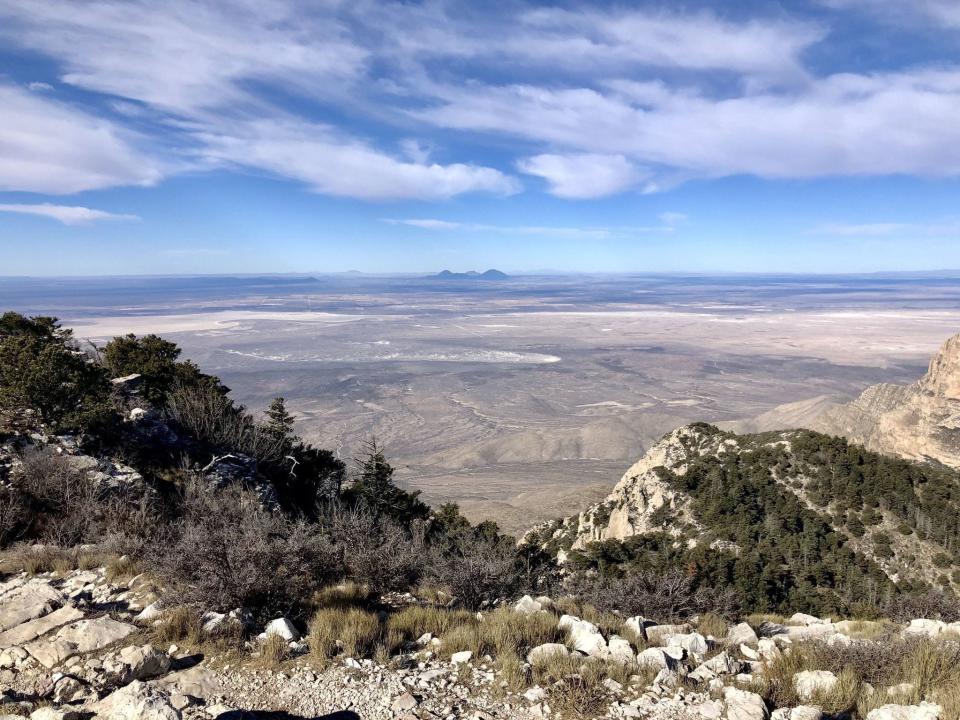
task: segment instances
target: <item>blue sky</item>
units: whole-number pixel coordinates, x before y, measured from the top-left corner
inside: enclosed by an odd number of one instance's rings
[[[850,0],[588,3],[205,0],[0,0],[0,275],[344,271],[399,272],[496,267],[510,271],[772,271],[827,272],[960,268],[960,4],[954,0]]]

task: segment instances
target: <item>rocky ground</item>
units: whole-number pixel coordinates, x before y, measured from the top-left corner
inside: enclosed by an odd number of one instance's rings
[[[513,693],[492,657],[474,657],[470,651],[441,656],[438,640],[425,635],[415,647],[386,663],[342,656],[323,666],[316,665],[293,624],[278,618],[264,629],[288,642],[292,658],[270,668],[258,654],[262,640],[255,639],[239,652],[199,652],[173,646],[161,647],[151,629],[165,614],[157,591],[143,575],[121,582],[103,567],[65,572],[7,576],[0,588],[0,719],[28,716],[34,720],[71,720],[90,717],[107,720],[267,717],[280,718],[449,719],[540,718],[562,714],[554,703],[556,688],[535,685]],[[840,681],[828,671],[801,671],[792,677],[796,694],[812,704],[789,708],[772,708],[753,690],[770,663],[805,641],[844,645],[861,642],[865,623],[835,622],[798,614],[785,623],[735,624],[720,639],[700,632],[691,624],[659,625],[639,617],[624,620],[622,634],[601,631],[595,624],[570,615],[559,616],[559,627],[567,631],[567,643],[532,647],[525,660],[534,665],[559,657],[625,665],[633,669],[623,683],[608,676],[598,686],[603,702],[589,717],[720,720],[778,720],[819,720],[822,711],[812,702]],[[870,712],[868,720],[949,720],[937,704],[922,702],[911,705],[886,704]],[[960,631],[960,624],[919,619],[896,631],[901,635],[944,639]],[[548,598],[524,598],[514,605],[511,612],[533,614],[552,612]],[[208,630],[230,620],[229,616],[206,615]]]

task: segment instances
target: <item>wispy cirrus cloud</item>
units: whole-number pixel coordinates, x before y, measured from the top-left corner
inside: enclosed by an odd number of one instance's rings
[[[95,116],[74,106],[55,101],[47,95],[33,92],[12,84],[0,85],[0,190],[23,191],[58,195],[121,185],[152,185],[164,176],[164,163],[148,152],[139,148],[134,134],[115,123]]]
[[[881,237],[904,236],[941,237],[960,237],[960,222],[954,221],[937,223],[913,223],[891,222],[859,223],[829,223],[818,226],[813,229],[813,233],[826,235],[848,237]]]
[[[8,204],[0,204],[0,212],[31,215],[53,219],[67,225],[81,225],[103,220],[118,221],[135,221],[141,219],[137,216],[130,214],[120,214],[79,206],[54,205],[49,203],[33,204]]]
[[[552,237],[560,239],[576,239],[599,240],[651,234],[670,234],[676,230],[676,225],[685,220],[686,216],[679,213],[662,213],[659,217],[661,224],[646,226],[588,227],[541,226],[537,225],[497,225],[478,223],[469,223],[430,218],[411,218],[405,219],[385,218],[380,221],[394,225],[403,225],[425,230],[443,232],[487,233],[507,235]]]
[[[103,0],[78,7],[74,0],[7,0],[0,4],[0,37],[8,46],[43,55],[59,66],[62,85],[84,91],[85,107],[56,103],[50,94],[3,88],[0,141],[14,150],[0,154],[0,189],[68,193],[102,187],[149,184],[184,169],[222,168],[260,172],[295,181],[315,192],[371,200],[442,200],[473,191],[506,196],[523,190],[515,172],[543,179],[548,192],[565,199],[588,199],[635,191],[666,190],[688,180],[744,175],[773,179],[902,175],[944,177],[960,176],[960,64],[851,72],[817,72],[808,61],[809,50],[831,40],[826,22],[784,12],[756,16],[648,8],[544,7],[518,2],[496,13],[462,0],[415,3],[358,0],[354,3],[226,0]],[[917,0],[920,11],[946,25],[960,20],[954,0]],[[879,0],[821,0],[836,7],[901,6]]]

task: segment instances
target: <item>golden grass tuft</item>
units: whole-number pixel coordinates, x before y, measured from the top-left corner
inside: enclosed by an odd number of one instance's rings
[[[110,582],[127,581],[131,579],[142,572],[142,568],[139,562],[127,555],[123,555],[115,558],[108,563],[106,567],[105,577]]]
[[[324,663],[341,651],[347,656],[358,658],[372,657],[377,651],[383,638],[384,627],[377,615],[358,609],[325,608],[317,611],[310,623],[308,638],[311,654],[317,660]]]
[[[367,586],[351,582],[347,582],[329,586],[315,593],[313,600],[313,606],[319,609],[340,609],[345,610],[353,608],[366,608],[369,604],[371,593]]]
[[[701,616],[697,625],[697,630],[702,634],[706,636],[711,636],[719,640],[725,639],[730,626],[728,622],[720,616],[714,613],[707,613]]]
[[[284,661],[290,657],[289,643],[282,637],[274,633],[270,633],[261,644],[260,651],[260,656],[261,664],[266,667],[271,669],[275,669],[280,667]]]
[[[178,606],[165,611],[161,617],[159,623],[152,629],[152,634],[155,641],[162,644],[175,643],[184,643],[192,645],[199,644],[203,636],[201,616],[195,609],[183,606]]]

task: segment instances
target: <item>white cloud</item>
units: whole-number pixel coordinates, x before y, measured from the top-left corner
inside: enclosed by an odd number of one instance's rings
[[[11,41],[57,58],[64,64],[63,82],[89,90],[137,100],[184,116],[229,105],[260,105],[249,86],[255,83],[265,83],[310,95],[322,95],[359,76],[368,58],[368,51],[348,38],[348,29],[329,11],[336,3],[322,3],[309,11],[300,3],[284,0],[217,2],[202,0],[128,0],[85,3],[81,9],[74,0],[5,0],[0,17],[7,16],[4,33]]]
[[[27,83],[27,88],[32,91],[42,92],[45,91],[49,91],[53,89],[52,85],[45,82],[35,81]]]
[[[608,155],[584,153],[571,155],[543,154],[518,161],[518,169],[522,172],[544,178],[548,183],[552,194],[562,198],[575,199],[596,198],[614,194],[632,188],[648,174],[636,166],[622,155]]]
[[[799,76],[805,74],[798,59],[801,52],[826,36],[824,29],[810,23],[762,20],[743,22],[725,21],[708,12],[682,14],[647,10],[617,10],[579,9],[575,11],[553,8],[544,8],[526,13],[520,30],[510,43],[514,51],[538,58],[545,65],[559,62],[565,65],[638,65],[681,68],[696,70],[724,70],[758,76]]]
[[[667,93],[645,105],[635,104],[618,92],[606,93],[591,88],[551,89],[526,85],[446,87],[441,90],[443,104],[414,114],[421,119],[448,128],[500,133],[568,149],[568,153],[621,156],[644,167],[657,168],[654,185],[667,186],[686,179],[748,174],[766,178],[811,178],[835,175],[883,175],[904,174],[939,177],[960,175],[960,123],[954,122],[960,102],[960,66],[942,69],[867,75],[837,74],[791,91],[767,91],[722,98],[684,91]],[[579,196],[582,183],[557,160],[540,169],[555,176],[558,184],[570,196]],[[570,188],[561,184],[570,178]]]
[[[56,102],[43,95],[12,85],[0,85],[0,191],[25,191],[50,194],[66,194],[121,185],[149,185],[158,181],[163,173],[157,162],[135,148],[129,134],[114,124],[81,111],[72,106]]]
[[[138,216],[129,214],[118,214],[80,206],[67,206],[44,203],[42,204],[0,204],[0,212],[4,212],[33,215],[54,219],[66,225],[79,225],[101,220],[139,220]]]
[[[315,192],[373,200],[410,199],[445,199],[462,193],[482,191],[505,195],[513,194],[521,190],[517,180],[491,168],[459,163],[446,165],[410,162],[385,154],[358,140],[340,136],[328,126],[292,120],[257,120],[222,129],[213,128],[196,132],[196,136],[205,143],[202,153],[205,159],[261,169],[304,182]]]
[[[837,9],[858,9],[876,14],[882,18],[896,22],[902,21],[906,18],[915,18],[932,22],[944,26],[954,28],[960,28],[960,3],[954,0],[819,0],[822,4]]]

